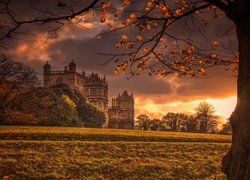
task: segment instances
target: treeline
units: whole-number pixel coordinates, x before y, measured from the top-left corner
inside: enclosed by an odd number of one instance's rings
[[[144,114],[139,115],[136,120],[135,127],[136,129],[141,130],[166,131],[185,132],[191,132],[210,133],[214,133],[231,134],[232,132],[231,126],[229,122],[227,122],[223,124],[221,129],[218,128],[219,122],[221,118],[221,117],[214,114],[216,110],[215,109],[212,105],[204,101],[203,101],[194,109],[196,114],[190,115],[183,113],[179,113],[169,112],[164,116],[160,119],[155,119],[157,118],[150,119],[148,115]]]
[[[4,55],[0,55],[0,124],[7,125],[36,125],[59,126],[73,126],[96,127],[103,127],[107,121],[107,114],[99,109],[99,108],[88,102],[87,98],[78,91],[70,88],[66,84],[61,84],[46,88],[44,87],[38,87],[39,82],[34,70],[27,66],[19,62],[12,61],[10,57]]]

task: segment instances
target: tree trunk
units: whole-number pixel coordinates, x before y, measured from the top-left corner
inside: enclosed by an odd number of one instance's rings
[[[233,133],[232,138],[232,145],[229,151],[222,161],[222,167],[223,171],[227,176],[229,180],[250,180],[250,16],[246,9],[249,8],[246,2],[245,7],[241,6],[241,9],[238,5],[237,16],[234,14],[231,18],[234,22],[236,26],[238,40],[239,54],[239,66],[237,86],[237,104],[235,109],[230,118],[230,122],[232,126]]]

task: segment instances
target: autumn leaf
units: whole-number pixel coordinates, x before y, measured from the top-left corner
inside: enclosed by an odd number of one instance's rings
[[[125,39],[125,41],[128,37],[126,35],[122,35],[122,39]]]
[[[129,49],[133,48],[134,46],[134,42],[129,42],[126,44],[126,48]]]
[[[105,15],[106,14],[106,10],[102,10],[101,13],[103,15]]]
[[[146,10],[146,12],[150,11],[150,8],[148,7],[144,10]]]
[[[152,6],[152,2],[148,2],[147,5],[149,7],[151,7]]]
[[[115,27],[111,27],[111,31],[116,31],[116,28]]]
[[[127,61],[126,61],[122,63],[120,67],[121,67],[123,71],[125,71],[127,66],[129,62]]]
[[[121,24],[122,26],[126,26],[127,25],[126,22],[122,22]]]
[[[104,23],[106,19],[105,16],[101,16],[101,22]]]
[[[136,14],[132,13],[130,16],[131,20],[132,19],[136,18]]]
[[[118,74],[120,70],[120,65],[117,65],[114,71],[115,74]]]
[[[145,53],[148,53],[149,51],[149,49],[147,48],[145,48],[143,49]]]
[[[122,44],[118,43],[115,45],[115,48],[119,48],[121,45]]]
[[[100,35],[96,37],[96,40],[98,40],[102,37]]]
[[[198,72],[203,75],[205,75],[205,69],[203,68],[198,68]]]
[[[130,0],[124,0],[124,2],[123,0],[124,4],[129,5],[130,4]]]
[[[176,15],[179,15],[181,12],[180,8],[179,10],[178,8],[175,12]]]
[[[216,40],[214,43],[213,41],[213,46],[218,46],[219,44]]]
[[[128,17],[126,20],[127,23],[130,23],[131,21],[130,17],[129,19]]]
[[[114,15],[114,17],[118,17],[118,12],[115,12]]]
[[[211,57],[211,58],[216,59],[217,57],[217,55],[216,54],[212,54]]]
[[[175,50],[171,50],[171,54],[176,55],[176,51]]]
[[[149,31],[151,28],[150,24],[146,24],[148,25],[146,26]]]
[[[144,63],[139,63],[137,66],[137,68],[141,70],[142,72],[144,68]]]
[[[141,41],[142,39],[142,37],[141,36],[137,36],[137,41]]]
[[[165,6],[164,5],[161,9],[161,12],[164,13],[167,11],[167,7]]]
[[[232,57],[230,57],[230,61],[233,62],[238,62],[239,61],[238,57],[234,56]]]
[[[104,3],[102,7],[103,9],[108,8],[111,6],[111,3]]]

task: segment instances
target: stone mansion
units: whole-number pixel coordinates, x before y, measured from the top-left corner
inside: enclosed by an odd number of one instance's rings
[[[43,77],[44,75],[44,87],[48,87],[57,84],[63,83],[67,85],[73,89],[79,90],[82,94],[88,98],[89,102],[97,106],[108,114],[108,127],[113,128],[134,129],[134,101],[133,94],[129,95],[126,90],[121,94],[119,94],[116,98],[112,98],[112,103],[111,107],[108,107],[108,83],[105,76],[102,79],[97,73],[93,73],[87,76],[83,70],[82,73],[76,72],[76,65],[73,61],[69,65],[64,67],[64,70],[55,71],[51,71],[51,67],[48,62],[43,66],[44,72]]]

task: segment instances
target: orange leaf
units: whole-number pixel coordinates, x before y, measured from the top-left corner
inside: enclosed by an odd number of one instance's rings
[[[103,6],[104,10],[105,8],[109,8],[111,5],[111,3],[107,3],[103,4]]]
[[[127,23],[130,23],[132,21],[130,20],[132,19],[128,18],[126,19]]]
[[[214,46],[218,46],[220,44],[216,41],[214,42],[213,43]]]
[[[116,31],[116,28],[115,27],[111,27],[111,31]]]
[[[148,23],[147,26],[146,26],[149,31],[151,28],[151,27]]]
[[[126,26],[127,25],[126,22],[122,22],[121,24],[122,26]]]
[[[211,58],[216,59],[217,57],[217,55],[216,54],[212,54],[211,57]]]
[[[100,35],[95,38],[98,40],[102,37]]]
[[[114,15],[114,17],[118,17],[118,12],[115,12]]]
[[[130,15],[131,20],[132,19],[136,18],[136,15],[134,13]]]
[[[130,0],[124,0],[124,2],[123,0],[124,4],[129,5],[130,4]]]
[[[149,52],[149,49],[148,48],[144,48],[144,52],[147,53]]]
[[[120,65],[116,66],[116,67],[114,71],[115,74],[118,74],[120,70]]]
[[[175,11],[176,15],[179,15],[181,11],[182,10],[178,9]]]
[[[147,5],[149,7],[151,7],[152,6],[152,2],[148,2]]]
[[[143,40],[142,39],[142,37],[141,36],[137,36],[137,41]]]
[[[101,16],[101,22],[104,23],[106,19],[105,16]]]
[[[115,45],[115,48],[118,48],[122,45],[119,43]]]
[[[128,37],[126,35],[122,35],[122,39],[127,39]]]
[[[101,13],[103,15],[105,15],[106,14],[106,10],[102,10]]]

